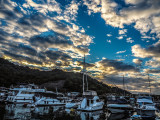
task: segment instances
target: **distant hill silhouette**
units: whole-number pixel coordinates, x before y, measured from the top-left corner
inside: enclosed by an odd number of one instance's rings
[[[32,83],[45,87],[50,90],[55,91],[57,86],[59,92],[66,92],[73,91],[82,92],[82,76],[84,76],[80,73],[69,72],[65,72],[61,70],[57,69],[55,69],[51,71],[42,71],[35,69],[31,69],[28,67],[27,67],[16,65],[2,58],[0,58],[0,86],[10,87],[10,85],[14,85],[18,83]],[[113,93],[122,94],[125,92],[121,89],[116,87],[111,87],[88,76],[89,90],[95,90],[99,93],[97,94]],[[126,93],[130,94],[129,92],[125,91]]]

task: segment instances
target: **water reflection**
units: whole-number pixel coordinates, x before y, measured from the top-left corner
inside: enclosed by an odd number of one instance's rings
[[[76,109],[65,109],[64,106],[51,106],[37,107],[33,108],[32,106],[24,106],[19,104],[15,105],[13,104],[9,104],[5,106],[5,111],[3,119],[7,119],[14,120],[12,119],[25,120],[31,119],[34,120],[70,120],[130,120],[131,113],[125,114],[112,114],[106,111],[102,111],[88,112],[77,111]]]
[[[4,119],[30,119],[31,117],[31,112],[32,114],[31,108],[28,108],[28,107],[24,109],[22,105],[19,105],[9,104],[8,105],[7,104],[5,108],[6,112],[6,115],[5,113]]]
[[[81,120],[99,120],[101,116],[103,113],[102,109],[101,111],[89,112],[78,112],[78,113],[80,116]]]
[[[126,119],[130,117],[128,114],[118,113],[120,114],[115,114],[107,113],[107,118],[106,116],[107,120],[119,120]]]

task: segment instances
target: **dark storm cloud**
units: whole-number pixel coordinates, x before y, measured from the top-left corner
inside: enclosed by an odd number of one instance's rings
[[[20,54],[24,53],[29,56],[36,56],[37,55],[37,51],[35,49],[28,45],[25,45],[21,43],[22,44],[16,43],[6,43],[6,47],[8,50],[9,51],[10,51],[15,54]]]
[[[46,51],[45,54],[46,56],[50,58],[51,62],[52,60],[55,61],[59,59],[65,61],[69,59],[70,59],[72,58],[68,55],[60,51],[54,51],[48,50],[50,51]]]
[[[87,46],[77,46],[77,48],[78,50],[83,52],[84,54],[89,52],[89,50]]]
[[[95,65],[96,64],[90,63],[86,63],[85,61],[85,67],[94,67]],[[83,66],[84,64],[84,62],[80,61],[76,61],[78,62],[78,66]]]
[[[0,30],[0,42],[5,41],[7,36],[9,35],[9,34],[1,29]]]
[[[35,13],[33,14],[28,17],[25,16],[19,19],[18,20],[17,22],[19,26],[20,27],[24,28],[24,32],[25,30],[25,29],[38,32],[40,31],[40,33],[42,29],[51,30],[58,34],[58,31],[60,35],[61,33],[63,34],[68,31],[67,25],[63,23],[62,23],[50,18],[49,17],[44,15],[40,13]]]
[[[121,71],[138,71],[138,69],[136,69],[133,65],[129,65],[119,61],[113,60],[105,59],[99,62],[102,66],[107,67],[114,67],[118,72],[118,70]]]
[[[47,28],[46,24],[45,24],[44,20],[48,18],[47,17],[39,13],[35,13],[27,17],[25,16],[22,17],[17,20],[17,26],[20,28],[24,28],[22,29],[25,33],[26,30],[30,30],[30,32],[34,31],[39,32],[41,26],[41,28]]]
[[[135,2],[136,5],[131,6],[130,9],[136,9],[140,11],[143,10],[147,9],[151,7],[155,9],[159,9],[160,3],[160,1],[158,0],[144,0],[142,1],[142,0],[138,2],[140,3],[136,4]],[[134,4],[134,1],[133,2]]]
[[[30,46],[22,44],[20,44],[17,46],[17,50],[23,51],[24,53],[34,56],[37,54],[37,51]]]
[[[12,8],[11,5],[12,7],[12,3],[8,0],[0,0],[0,6],[1,4],[0,9],[0,14],[3,14],[5,18],[5,19],[10,20],[17,19],[18,18],[18,14],[20,14],[19,10],[15,7],[16,8]],[[8,9],[9,7],[12,9]]]
[[[70,41],[69,41],[64,38],[65,36],[60,35],[50,36],[52,35],[48,36],[42,36],[39,35],[31,37],[29,41],[31,45],[35,46],[46,47],[47,49],[48,46],[55,45],[60,45],[66,47],[64,46],[72,45]]]
[[[146,49],[148,52],[152,52],[155,56],[160,57],[160,42],[156,43],[158,44],[153,45]]]
[[[45,24],[44,21],[44,20],[46,16],[41,15],[43,14],[36,14],[38,13],[34,14],[33,15],[29,17],[29,21],[33,24],[31,25],[40,26],[41,26]],[[23,21],[23,25],[25,22],[26,21]],[[24,17],[24,19],[25,19],[25,18]],[[22,23],[21,22],[21,24],[22,24]]]
[[[147,71],[145,72],[150,73],[160,73],[160,70],[158,69],[147,69]]]
[[[29,57],[24,56],[16,54],[6,51],[2,51],[5,55],[11,57],[9,58],[21,61],[26,61],[33,64],[37,64],[41,65],[43,63],[41,61],[35,60]]]

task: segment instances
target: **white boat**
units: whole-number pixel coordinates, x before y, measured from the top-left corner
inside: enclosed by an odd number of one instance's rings
[[[83,100],[82,100],[80,105],[79,105],[77,110],[86,111],[93,111],[102,110],[103,108],[104,102],[100,100],[98,96],[97,95],[96,91],[87,91],[83,93],[83,98],[84,96]]]
[[[38,86],[33,84],[29,84],[27,85],[21,85],[18,87],[14,87],[13,89],[13,87],[9,89],[9,94],[6,100],[8,102],[17,104],[32,103],[36,101],[36,98],[37,100],[39,96],[40,98],[39,93],[43,93],[46,92],[46,89],[42,89],[38,88]]]
[[[129,103],[125,98],[121,96],[122,97],[116,96],[110,96],[109,98],[108,96],[107,107],[108,111],[110,111],[112,113],[121,113],[128,112],[128,110],[132,110],[132,107]]]
[[[139,96],[137,99],[137,105],[136,110],[139,115],[141,115],[142,118],[155,118],[156,116],[156,108],[154,102],[152,101],[152,97],[150,96]]]
[[[74,99],[70,101],[65,104],[65,108],[69,108],[67,109],[72,108],[78,108],[78,105],[80,105],[80,101],[78,100],[74,100]]]
[[[65,102],[57,99],[55,98],[45,97],[43,97],[34,103],[36,104],[34,105],[39,106],[58,106],[65,105]]]

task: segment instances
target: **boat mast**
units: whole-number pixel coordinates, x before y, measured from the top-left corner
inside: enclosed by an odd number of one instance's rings
[[[88,91],[88,85],[87,74],[86,70],[85,57],[85,53],[84,55],[83,68],[83,93],[85,90],[85,79],[86,79],[87,89]],[[86,77],[85,76],[86,74]]]
[[[148,79],[149,85],[150,93],[151,95],[151,88],[150,84],[149,73],[148,74]]]
[[[84,81],[85,77],[85,53],[84,55],[83,68],[83,94],[85,90],[85,87],[84,89],[85,86],[85,79]]]
[[[124,95],[125,97],[125,87],[124,78],[124,74],[123,77],[123,83]]]
[[[87,75],[87,71],[86,74],[86,79],[87,89],[88,91],[88,82]]]

